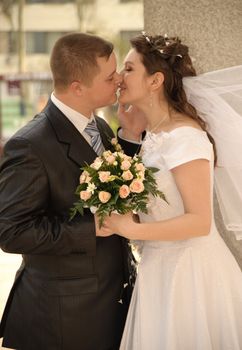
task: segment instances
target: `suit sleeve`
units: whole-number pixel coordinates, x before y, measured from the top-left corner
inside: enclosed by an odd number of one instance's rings
[[[117,137],[118,141],[125,153],[126,154],[132,157],[133,156],[139,153],[141,146],[141,142],[140,144],[138,143],[130,142],[120,137],[119,137],[118,133],[120,129],[120,127],[117,131]],[[142,135],[142,139],[143,139],[145,135],[145,131]]]
[[[50,217],[46,214],[50,196],[48,184],[48,178],[43,164],[27,141],[21,138],[16,138],[11,140],[6,144],[2,161],[0,168],[0,246],[2,250],[10,253],[33,254],[46,254],[61,255],[75,253],[94,255],[96,247],[95,227],[92,213],[88,213],[69,222],[69,217],[59,216],[60,215]]]

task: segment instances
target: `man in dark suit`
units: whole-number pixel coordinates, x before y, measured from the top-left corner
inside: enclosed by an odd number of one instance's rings
[[[6,252],[23,254],[23,262],[17,273],[15,282],[9,296],[0,327],[0,337],[4,337],[2,346],[23,350],[105,350],[118,349],[128,308],[129,276],[128,256],[130,252],[126,241],[116,235],[106,238],[96,237],[98,230],[95,224],[93,215],[87,209],[84,215],[69,221],[69,209],[77,199],[74,193],[79,180],[80,168],[86,163],[91,163],[102,150],[110,147],[109,139],[113,138],[113,132],[104,120],[93,115],[93,111],[97,108],[112,104],[116,101],[116,92],[122,77],[116,72],[116,61],[112,44],[98,37],[79,33],[74,33],[60,38],[54,46],[51,57],[51,69],[53,74],[54,90],[45,109],[6,143],[0,169],[0,247]],[[137,146],[127,143],[123,145],[128,153],[135,153]],[[96,139],[89,132],[90,123],[98,132]]]

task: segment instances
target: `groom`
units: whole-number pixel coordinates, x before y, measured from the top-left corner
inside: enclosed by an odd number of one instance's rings
[[[51,57],[51,68],[53,76],[54,90],[46,108],[7,142],[0,167],[0,246],[5,252],[23,254],[23,260],[7,302],[0,327],[0,337],[4,337],[2,346],[23,350],[105,350],[118,349],[127,312],[129,285],[128,248],[126,242],[117,235],[106,238],[96,238],[99,229],[95,225],[93,216],[88,209],[85,214],[69,222],[69,209],[77,199],[74,193],[80,177],[80,167],[92,163],[97,155],[110,147],[109,139],[113,137],[111,129],[104,120],[93,115],[96,108],[116,103],[116,92],[122,77],[116,72],[116,61],[112,44],[98,37],[80,33],[73,33],[60,38],[54,46]],[[133,154],[137,147],[126,142],[126,151]]]

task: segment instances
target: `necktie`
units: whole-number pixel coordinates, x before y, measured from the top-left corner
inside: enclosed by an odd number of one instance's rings
[[[101,138],[100,133],[97,127],[95,120],[92,120],[86,127],[84,130],[91,138],[91,143],[94,151],[99,155],[101,155],[105,149],[104,148]]]

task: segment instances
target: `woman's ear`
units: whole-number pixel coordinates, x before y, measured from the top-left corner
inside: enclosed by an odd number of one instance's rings
[[[152,91],[154,91],[160,88],[162,85],[164,81],[164,74],[161,72],[158,72],[154,73],[151,77],[151,87]]]

